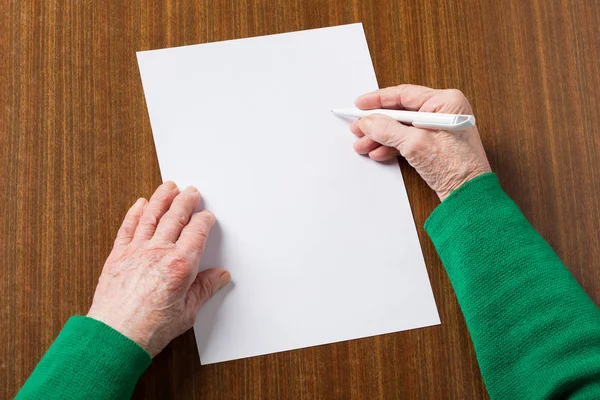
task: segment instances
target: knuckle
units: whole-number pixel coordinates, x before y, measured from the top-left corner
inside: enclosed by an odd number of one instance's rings
[[[117,233],[117,239],[118,239],[128,234],[131,230],[127,225],[123,224],[119,229]]]
[[[399,93],[399,99],[398,103],[401,105],[406,104],[415,104],[419,103],[419,94],[415,93],[411,91],[404,91],[404,90]]]
[[[176,213],[172,213],[168,219],[169,223],[181,228],[188,224],[188,218],[185,214],[178,212],[174,212]]]
[[[159,219],[155,212],[150,212],[144,214],[140,222],[140,225],[145,226],[155,226],[159,223]]]
[[[170,257],[170,262],[172,266],[179,267],[187,267],[188,263],[188,260],[185,254],[181,252],[177,251],[173,251]]]
[[[201,246],[202,249],[206,241],[208,237],[208,233],[206,229],[202,228],[200,228],[194,231],[194,235],[198,242]]]
[[[173,196],[169,190],[163,188],[156,192],[152,197],[150,201],[150,206],[154,209],[159,208],[163,208],[169,206],[173,201]]]
[[[406,98],[406,91],[412,86],[408,84],[401,84],[399,85],[398,85],[393,88],[398,97],[398,101],[400,105],[402,100]]]
[[[449,98],[453,101],[459,103],[465,102],[466,98],[462,91],[458,89],[448,89],[447,92]]]
[[[180,282],[187,279],[193,271],[192,265],[186,256],[179,252],[174,252],[169,258],[168,264],[167,266],[169,274],[173,281],[176,285]]]

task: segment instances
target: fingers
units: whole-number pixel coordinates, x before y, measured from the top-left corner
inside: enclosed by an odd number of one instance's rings
[[[364,134],[360,129],[358,124],[359,120],[357,119],[350,124],[349,128],[351,132],[355,135],[359,137],[363,137],[364,135]]]
[[[416,111],[420,109],[425,102],[441,91],[422,86],[404,84],[397,86],[378,90],[361,96],[356,99],[355,104],[359,109],[403,109]]]
[[[213,213],[207,210],[203,210],[203,211],[193,214],[189,222],[182,230],[178,240],[177,241],[177,245],[187,252],[191,252],[200,255],[203,250],[210,230],[215,222],[215,217]]]
[[[388,146],[396,149],[405,157],[407,157],[406,150],[406,144],[423,139],[427,134],[425,131],[411,126],[406,126],[391,118],[380,114],[377,114],[359,119],[359,127],[366,137],[385,146]]]
[[[133,240],[148,240],[154,237],[166,241],[175,242],[185,250],[200,254],[204,247],[209,232],[215,221],[214,215],[210,211],[205,210],[192,215],[193,210],[197,207],[200,201],[200,194],[196,188],[189,187],[179,195],[175,183],[169,181],[160,186],[153,195],[143,211],[134,229]],[[123,243],[131,241],[132,222],[127,227],[127,233],[123,233]]]
[[[353,146],[355,151],[359,154],[365,155],[381,146],[380,144],[376,142],[369,138],[365,137],[364,133],[360,129],[359,124],[359,120],[354,120],[350,125],[350,131],[360,138],[360,139],[355,142]]]
[[[152,196],[142,215],[134,235],[134,240],[148,240],[154,235],[156,228],[162,216],[166,213],[178,192],[177,186],[173,182],[169,181],[162,184],[155,192]]]
[[[198,205],[200,201],[200,194],[195,187],[189,187],[175,197],[169,209],[160,220],[154,234],[154,238],[171,242],[176,242],[179,237],[182,230],[188,223],[193,211]]]
[[[194,281],[188,290],[186,297],[186,311],[191,317],[192,324],[201,306],[211,297],[231,280],[231,274],[223,268],[211,268],[198,273]]]
[[[439,94],[431,98],[424,103],[420,110],[426,112],[437,112],[455,114],[472,114],[472,109],[468,100],[460,90],[454,89],[439,90]]]
[[[394,148],[385,146],[381,146],[368,153],[368,157],[375,161],[382,162],[397,158],[400,154],[398,150]]]
[[[114,244],[115,247],[129,244],[133,238],[141,217],[143,213],[144,209],[147,204],[147,200],[143,198],[139,198],[136,202],[128,211],[118,232]]]
[[[355,151],[359,154],[363,155],[368,154],[381,146],[381,144],[365,136],[356,141],[353,146]]]
[[[359,154],[363,155],[367,155],[373,160],[382,162],[390,160],[399,156],[399,151],[395,148],[382,145],[368,137],[364,136],[356,141],[353,146],[355,151]]]
[[[369,121],[365,121],[361,122],[362,118],[358,120],[353,121],[350,126],[350,131],[360,138],[360,139],[355,142],[353,147],[356,152],[362,155],[367,155],[372,159],[376,161],[387,161],[397,157],[400,155],[399,150],[388,145],[383,145],[375,140],[371,137],[367,137],[361,129],[361,124],[369,124]]]

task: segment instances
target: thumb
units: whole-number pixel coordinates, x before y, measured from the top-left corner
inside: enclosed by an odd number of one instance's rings
[[[417,128],[404,125],[397,121],[387,116],[379,114],[374,114],[369,116],[361,118],[358,123],[361,131],[369,138],[385,146],[396,148],[402,153],[403,144],[409,139],[422,135],[422,131]]]
[[[191,314],[192,316],[191,320],[194,321],[196,315],[201,307],[217,292],[231,280],[231,275],[227,270],[220,268],[211,268],[199,272],[188,290],[186,297],[186,312]]]

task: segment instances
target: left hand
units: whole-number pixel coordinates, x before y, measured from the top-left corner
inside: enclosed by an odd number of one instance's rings
[[[230,273],[223,269],[213,268],[198,272],[199,261],[209,232],[215,221],[214,215],[207,210],[192,214],[200,201],[200,194],[196,188],[190,187],[180,194],[174,182],[166,182],[158,188],[149,202],[140,198],[128,212],[118,233],[112,250],[105,264],[97,286],[92,305],[87,316],[105,323],[137,343],[154,358],[170,341],[192,327],[199,309],[207,300],[230,280]]]

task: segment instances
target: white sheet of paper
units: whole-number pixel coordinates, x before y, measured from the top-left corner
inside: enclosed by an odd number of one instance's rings
[[[224,267],[230,270],[234,280],[201,309],[194,328],[202,364],[206,364],[440,324],[401,173],[396,161],[384,165],[354,153],[352,145],[356,138],[348,131],[348,122],[333,115],[329,109],[351,106],[357,96],[378,88],[362,24],[351,25],[143,52],[137,55],[163,180],[174,180],[181,188],[192,184],[200,189],[206,206],[216,214],[218,221],[209,238],[200,268]]]

